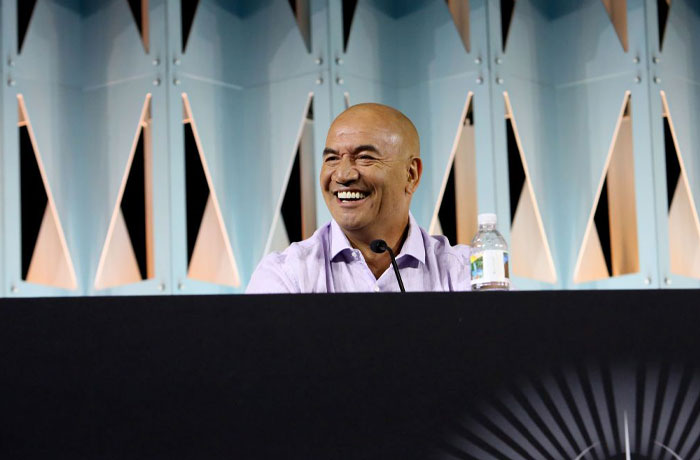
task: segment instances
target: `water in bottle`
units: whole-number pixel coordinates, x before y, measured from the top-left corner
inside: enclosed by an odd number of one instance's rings
[[[509,266],[509,255],[506,241],[496,228],[497,218],[496,214],[489,213],[478,215],[478,231],[472,240],[470,261],[471,269],[471,289],[476,291],[493,290],[506,290],[510,289]]]

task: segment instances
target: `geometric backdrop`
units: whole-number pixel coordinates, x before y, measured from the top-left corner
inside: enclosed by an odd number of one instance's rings
[[[307,236],[330,218],[319,190],[320,155],[330,121],[350,104],[372,101],[393,105],[411,117],[420,132],[424,174],[411,208],[420,225],[457,243],[469,243],[477,212],[495,212],[511,250],[514,282],[521,289],[564,289],[700,287],[700,223],[696,205],[700,195],[700,51],[700,7],[694,0],[274,0],[264,1],[182,0],[20,0],[1,2],[0,174],[0,296],[33,296],[228,293],[242,292],[263,255]]]

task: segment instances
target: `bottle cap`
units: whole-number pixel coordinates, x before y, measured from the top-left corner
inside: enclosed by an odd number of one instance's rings
[[[496,225],[497,223],[497,215],[494,213],[483,213],[478,215],[478,225]]]

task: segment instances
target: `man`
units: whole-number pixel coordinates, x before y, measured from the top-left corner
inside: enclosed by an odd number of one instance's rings
[[[320,180],[324,198],[333,220],[320,228],[308,239],[292,245],[281,253],[268,254],[259,264],[247,288],[247,293],[398,291],[399,287],[387,252],[377,254],[369,248],[374,239],[384,239],[395,253],[406,291],[432,291],[469,290],[469,247],[462,245],[451,247],[445,237],[432,237],[418,225],[409,211],[411,199],[419,184],[422,172],[419,137],[415,126],[404,114],[390,107],[378,104],[359,104],[349,108],[334,120],[327,135]]]

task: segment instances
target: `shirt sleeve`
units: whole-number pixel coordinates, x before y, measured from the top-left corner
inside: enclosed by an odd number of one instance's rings
[[[246,294],[262,294],[285,293],[300,293],[300,289],[290,276],[289,272],[286,268],[285,259],[284,255],[277,253],[272,253],[263,258],[254,272],[246,289]]]

